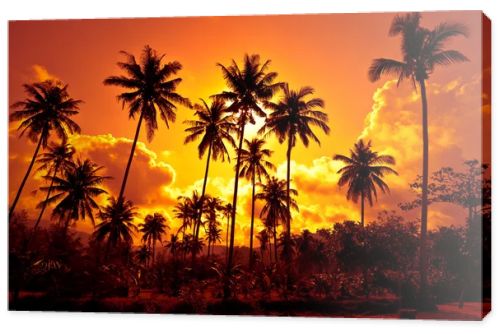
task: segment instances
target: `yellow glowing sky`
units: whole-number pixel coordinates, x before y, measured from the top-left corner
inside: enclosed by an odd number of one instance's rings
[[[263,59],[272,59],[271,70],[279,72],[279,80],[289,82],[292,88],[309,85],[315,88],[316,96],[324,99],[332,130],[329,136],[320,135],[321,147],[313,144],[307,149],[299,145],[292,153],[294,187],[299,190],[300,213],[294,215],[294,232],[304,228],[330,227],[333,222],[345,219],[359,219],[358,207],[345,200],[343,191],[336,186],[339,164],[330,160],[334,153],[346,154],[358,137],[372,139],[376,150],[395,155],[399,176],[386,179],[392,191],[390,196],[381,197],[377,206],[367,211],[368,218],[372,220],[380,209],[397,209],[396,204],[409,198],[407,185],[420,170],[420,121],[418,96],[409,85],[396,86],[394,82],[384,81],[373,84],[367,80],[367,70],[372,59],[378,57],[399,58],[399,39],[386,36],[393,14],[341,14],[329,15],[93,20],[11,22],[9,26],[9,94],[11,103],[24,97],[21,85],[26,82],[54,77],[69,83],[69,92],[74,97],[85,101],[75,119],[82,127],[82,135],[70,139],[83,157],[89,157],[106,167],[105,173],[115,178],[106,185],[110,191],[116,193],[121,180],[136,124],[116,100],[119,89],[103,86],[102,81],[107,76],[120,73],[115,64],[122,59],[118,52],[124,50],[137,55],[146,43],[165,55],[167,60],[179,60],[182,64],[180,93],[194,101],[221,91],[226,87],[216,62],[227,64],[233,58],[239,63],[245,53],[259,53]],[[447,165],[458,167],[464,159],[479,158],[480,149],[481,37],[479,12],[424,13],[422,25],[430,27],[444,20],[466,24],[471,32],[469,38],[452,40],[448,47],[462,51],[472,61],[445,69],[439,69],[432,75],[429,88],[431,135],[431,170]],[[185,125],[181,122],[192,117],[192,111],[179,107],[177,121],[169,130],[163,125],[149,144],[143,130],[127,188],[127,196],[134,200],[142,215],[157,210],[171,216],[176,196],[201,188],[205,159],[199,160],[195,144],[183,145]],[[34,148],[25,138],[18,139],[12,123],[9,140],[10,196],[15,193]],[[213,162],[207,192],[229,200],[232,192],[233,165]],[[239,243],[246,242],[248,236],[250,204],[250,185],[245,181],[241,181],[237,238]],[[446,206],[435,205],[431,212],[431,226],[462,222],[462,211],[455,213]],[[33,192],[41,182],[36,177],[26,186],[20,206],[30,210],[41,196]],[[267,145],[275,152],[271,160],[278,166],[278,176],[285,177],[285,149],[272,138]],[[258,125],[247,130],[248,138],[255,134]],[[90,230],[88,223],[80,223],[81,229]],[[179,223],[172,220],[170,224],[174,227]]]

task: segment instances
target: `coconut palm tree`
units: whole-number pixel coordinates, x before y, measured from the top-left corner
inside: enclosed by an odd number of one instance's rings
[[[380,155],[371,149],[371,140],[366,143],[361,139],[354,145],[354,150],[351,150],[350,157],[337,154],[332,158],[342,162],[346,165],[337,171],[341,176],[338,182],[339,187],[348,186],[347,199],[357,203],[361,198],[361,226],[364,226],[364,212],[365,198],[371,206],[373,206],[373,199],[377,200],[377,187],[384,193],[389,192],[389,186],[383,181],[383,177],[388,174],[393,174],[398,175],[396,171],[387,165],[395,165],[395,159],[389,155]]]
[[[209,224],[206,239],[208,243],[208,253],[207,255],[209,259],[212,254],[213,257],[213,249],[216,243],[221,242],[222,240],[221,234],[222,230],[218,228],[218,225],[214,224]]]
[[[68,134],[79,133],[81,128],[70,118],[79,113],[79,106],[83,101],[71,98],[67,90],[68,86],[56,81],[45,81],[42,82],[24,85],[24,89],[28,97],[24,101],[19,101],[11,105],[14,110],[10,115],[10,121],[21,121],[17,129],[20,133],[20,136],[27,135],[30,140],[37,143],[33,156],[27,170],[9,210],[9,219],[11,218],[26,182],[30,174],[41,147],[46,148],[51,134],[54,133],[63,141],[67,140]]]
[[[155,262],[155,258],[156,244],[159,241],[161,244],[163,236],[169,228],[167,224],[167,220],[162,214],[158,213],[148,214],[145,218],[143,223],[139,224],[139,231],[143,234],[142,239],[144,243],[148,245],[152,253],[152,260],[153,266]]]
[[[57,203],[54,208],[52,213],[53,217],[57,217],[63,224],[65,232],[72,221],[83,220],[88,217],[94,225],[95,220],[93,210],[100,210],[95,198],[108,192],[100,187],[104,181],[110,177],[97,175],[103,167],[99,167],[88,159],[82,161],[78,159],[73,167],[63,172],[62,176],[47,176],[46,178],[52,185],[51,187],[41,187],[41,191],[49,191],[49,188],[55,193],[40,205],[48,205],[53,203]]]
[[[194,105],[196,120],[189,120],[184,122],[189,126],[185,131],[189,133],[184,142],[186,144],[194,141],[201,137],[198,147],[199,158],[201,159],[207,150],[207,159],[203,184],[200,201],[204,201],[208,177],[210,160],[218,161],[218,159],[225,162],[225,158],[230,159],[226,144],[230,144],[232,148],[235,147],[234,139],[231,134],[235,128],[233,116],[226,111],[225,102],[221,97],[214,97],[210,106],[206,102],[205,100],[201,99],[202,104]],[[201,210],[197,215],[195,230],[195,239],[198,239],[202,215]]]
[[[255,138],[250,141],[246,139],[244,141],[244,148],[240,151],[241,159],[240,177],[244,177],[252,182],[252,194],[250,240],[249,268],[251,268],[253,264],[253,237],[254,223],[255,201],[255,193],[256,181],[262,184],[262,177],[269,178],[268,170],[274,170],[276,169],[274,165],[266,159],[272,155],[272,151],[263,147],[266,143],[264,139]]]
[[[177,234],[182,232],[183,237],[186,233],[187,229],[189,229],[193,224],[192,218],[196,216],[196,212],[192,212],[193,208],[192,204],[190,199],[183,196],[180,196],[177,203],[174,208],[174,214],[175,218],[180,219],[182,222],[179,228],[176,233]]]
[[[269,237],[268,230],[265,228],[258,233],[257,232],[257,236],[256,236],[259,241],[259,250],[260,248],[262,262],[264,262],[264,256],[267,249],[267,246],[270,240],[269,241]]]
[[[177,234],[171,234],[170,237],[170,239],[167,244],[166,247],[169,251],[174,259],[177,255],[177,251],[181,248],[181,242],[179,239]]]
[[[260,56],[255,54],[251,55],[246,54],[244,58],[242,68],[233,60],[231,65],[227,66],[218,63],[229,90],[223,92],[217,95],[229,102],[228,111],[235,113],[236,121],[238,127],[237,136],[239,142],[238,146],[232,206],[233,210],[231,220],[230,234],[227,267],[227,272],[231,271],[233,259],[235,226],[238,188],[240,168],[240,153],[242,148],[245,131],[245,126],[249,123],[255,124],[255,116],[263,117],[267,116],[261,106],[264,102],[269,101],[277,90],[283,85],[275,82],[277,76],[277,72],[267,72],[270,65],[270,59],[261,64]],[[225,297],[229,296],[230,292],[225,288]]]
[[[298,192],[294,189],[287,188],[287,180],[280,180],[275,177],[271,177],[266,184],[262,184],[262,191],[256,194],[256,199],[264,201],[264,205],[260,213],[260,218],[264,221],[264,225],[272,227],[274,243],[275,258],[277,261],[277,227],[280,223],[286,227],[286,226],[291,214],[289,209],[299,210],[296,202],[291,196],[298,196]]]
[[[158,128],[157,113],[165,123],[168,129],[170,123],[174,122],[176,118],[176,104],[184,106],[190,106],[189,100],[175,92],[182,78],[171,78],[182,69],[182,65],[176,61],[163,63],[164,55],[160,55],[147,44],[143,50],[139,64],[133,55],[124,51],[120,52],[128,59],[124,62],[116,63],[126,74],[110,76],[104,80],[104,85],[118,86],[127,90],[116,97],[122,102],[122,108],[127,104],[129,109],[129,118],[139,117],[135,134],[120,190],[118,201],[122,201],[135,149],[143,120],[146,122],[147,137],[150,142]]]
[[[428,107],[426,87],[426,81],[437,65],[449,65],[468,61],[467,57],[458,51],[445,49],[445,44],[450,38],[458,36],[467,36],[467,28],[460,24],[440,23],[432,29],[425,28],[420,25],[421,17],[420,12],[394,16],[389,32],[390,36],[401,36],[401,44],[402,60],[398,60],[383,58],[374,59],[368,73],[370,81],[374,82],[379,80],[383,74],[395,75],[399,83],[406,79],[410,80],[415,88],[419,86],[422,108],[422,139],[423,143],[421,211],[420,282],[422,299],[425,298],[427,287],[427,229],[428,195],[429,140],[428,131]]]
[[[308,98],[315,93],[312,87],[303,87],[297,91],[291,90],[287,83],[283,87],[283,95],[279,102],[266,102],[266,107],[271,110],[271,114],[267,118],[264,126],[258,131],[266,136],[275,135],[280,143],[287,141],[287,206],[290,213],[290,201],[291,157],[292,149],[297,145],[297,136],[306,148],[311,140],[315,141],[319,146],[320,142],[311,127],[317,127],[326,134],[329,134],[330,129],[327,124],[328,120],[328,115],[320,110],[324,105],[324,101],[319,98]],[[289,214],[286,224],[286,241],[291,241],[291,214]],[[288,252],[285,250],[285,256]]]
[[[223,216],[227,219],[226,224],[225,246],[225,257],[226,261],[227,261],[229,241],[229,232],[230,220],[232,216],[233,209],[231,203],[226,203],[223,208],[222,211]]]
[[[131,201],[123,199],[120,201],[111,196],[108,205],[98,214],[98,218],[102,221],[96,227],[93,236],[97,242],[101,242],[106,240],[108,251],[110,246],[114,247],[120,243],[131,244],[134,233],[137,232],[137,227],[133,224],[133,220],[136,215],[136,209]]]
[[[75,150],[71,145],[63,141],[61,144],[50,144],[47,151],[42,154],[36,161],[41,165],[38,169],[40,171],[46,171],[47,176],[52,176],[50,184],[47,190],[47,194],[45,200],[39,204],[40,212],[33,228],[33,233],[35,233],[47,206],[47,201],[50,197],[55,177],[62,171],[70,170],[76,166],[73,161],[73,157]]]
[[[206,235],[206,239],[208,243],[208,256],[210,256],[210,248],[215,242],[220,241],[220,234],[221,230],[218,228],[221,224],[219,220],[220,212],[224,209],[223,204],[221,200],[215,197],[210,196],[206,196],[205,200],[206,202],[205,223],[208,223],[208,227]]]

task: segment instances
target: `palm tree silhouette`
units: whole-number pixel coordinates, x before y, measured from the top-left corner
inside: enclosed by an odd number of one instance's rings
[[[264,201],[264,205],[260,213],[260,217],[264,222],[266,226],[272,227],[274,243],[275,258],[277,261],[277,227],[279,223],[285,225],[285,230],[287,222],[290,218],[291,213],[289,209],[299,210],[296,201],[291,197],[299,195],[295,189],[288,188],[286,180],[280,180],[275,177],[271,177],[265,185],[263,183],[261,192],[256,194],[256,199]]]
[[[425,299],[427,287],[427,229],[428,195],[429,138],[428,133],[428,106],[426,88],[426,81],[437,65],[448,65],[468,61],[467,57],[455,50],[444,50],[444,44],[451,38],[457,36],[467,36],[467,28],[460,24],[440,23],[431,30],[420,26],[421,13],[410,13],[403,15],[397,15],[393,20],[389,32],[390,36],[401,35],[401,49],[403,57],[402,61],[384,58],[374,59],[368,73],[370,81],[374,82],[379,80],[382,75],[386,74],[395,75],[398,79],[398,84],[405,79],[409,79],[415,87],[417,83],[420,89],[422,108],[422,139],[423,143],[421,220],[420,271],[421,298]]]
[[[233,209],[231,203],[226,203],[223,208],[222,211],[223,216],[227,219],[226,224],[225,246],[225,257],[226,261],[227,261],[229,241],[229,232],[230,220],[232,216]]]
[[[206,202],[205,223],[208,223],[208,227],[207,232],[206,239],[208,243],[208,257],[210,257],[210,248],[215,242],[220,241],[220,234],[221,230],[219,229],[220,223],[219,219],[220,213],[223,209],[223,205],[222,200],[215,197],[209,196],[207,195],[205,200]]]
[[[229,90],[217,95],[230,103],[227,110],[236,114],[237,119],[239,144],[238,145],[233,197],[232,205],[233,209],[231,220],[229,247],[227,265],[227,273],[231,271],[233,259],[235,226],[237,203],[238,185],[240,169],[240,153],[242,148],[246,124],[255,122],[254,114],[260,117],[265,117],[266,115],[260,105],[264,102],[270,100],[282,84],[274,82],[277,76],[277,72],[267,72],[270,64],[270,59],[261,64],[260,56],[255,54],[251,55],[244,55],[243,66],[241,70],[234,59],[231,65],[227,67],[219,63],[218,65],[221,69],[225,80]],[[230,293],[226,285],[224,296],[228,297]]]
[[[75,150],[71,145],[63,141],[61,144],[50,144],[47,151],[42,154],[36,161],[41,165],[38,169],[40,171],[45,170],[48,176],[53,176],[50,180],[50,184],[47,190],[47,194],[45,200],[39,204],[40,212],[33,228],[33,233],[35,233],[42,218],[47,205],[47,201],[50,197],[54,183],[54,178],[62,171],[70,170],[76,166],[73,161],[73,157]]]
[[[102,222],[97,225],[93,235],[96,241],[101,242],[106,239],[107,249],[111,246],[115,246],[119,243],[131,244],[133,239],[134,232],[137,232],[137,227],[133,224],[133,220],[136,215],[136,209],[131,201],[124,199],[120,201],[111,196],[108,205],[97,215]]]
[[[328,122],[328,115],[318,109],[324,108],[324,101],[319,98],[307,98],[315,92],[312,87],[302,87],[299,91],[290,90],[287,83],[283,87],[283,95],[280,101],[276,103],[272,102],[266,102],[265,106],[273,112],[267,117],[265,125],[258,132],[263,133],[267,136],[274,134],[280,143],[287,141],[287,206],[290,213],[291,153],[297,142],[297,137],[302,141],[303,145],[307,147],[311,139],[320,145],[319,139],[312,130],[311,126],[317,127],[326,134],[329,134],[330,128],[326,123]],[[286,241],[291,241],[291,214],[288,214],[286,224]],[[289,247],[285,247],[285,257]]]
[[[262,177],[269,178],[268,170],[275,170],[275,166],[270,162],[265,159],[268,158],[272,155],[272,151],[268,149],[263,148],[266,142],[263,139],[255,138],[250,141],[246,139],[244,140],[245,144],[240,153],[241,164],[240,177],[244,177],[252,182],[252,196],[251,217],[250,240],[249,268],[252,268],[253,262],[253,237],[254,223],[255,201],[255,192],[256,180],[260,183],[262,182]]]
[[[25,100],[16,102],[10,106],[15,109],[10,115],[10,121],[22,121],[16,130],[21,131],[20,136],[26,134],[32,142],[38,142],[34,153],[25,175],[20,185],[9,211],[9,219],[11,218],[26,182],[30,174],[41,147],[46,148],[51,134],[55,133],[62,141],[66,141],[69,134],[80,133],[80,127],[70,118],[79,113],[79,106],[83,101],[71,98],[67,90],[68,86],[64,85],[60,82],[50,81],[36,83],[23,85],[25,91],[28,96]]]
[[[177,87],[182,80],[181,78],[170,78],[183,68],[178,61],[163,63],[164,55],[160,55],[147,44],[143,50],[139,64],[133,55],[124,51],[120,52],[127,57],[127,61],[116,63],[127,75],[111,76],[104,80],[104,84],[117,86],[128,90],[116,96],[122,103],[122,108],[127,104],[129,108],[129,118],[134,118],[139,114],[139,119],[120,190],[118,201],[122,200],[143,119],[146,123],[148,142],[152,140],[155,132],[158,128],[157,112],[168,128],[170,122],[175,122],[177,105],[190,106],[189,100],[183,97],[176,92]]]
[[[226,109],[224,100],[219,97],[214,97],[210,107],[205,100],[201,99],[202,104],[193,106],[196,110],[195,115],[198,119],[183,122],[189,126],[185,131],[190,134],[185,138],[185,144],[192,142],[202,137],[198,147],[200,160],[208,149],[207,159],[203,184],[200,201],[204,202],[209,169],[210,159],[215,161],[219,159],[225,161],[226,156],[229,161],[230,159],[226,146],[226,142],[235,147],[234,139],[231,135],[235,127],[232,115],[228,114]],[[195,239],[198,239],[202,213],[201,211],[197,213],[197,218],[195,222]]]
[[[176,234],[180,233],[184,236],[186,232],[193,224],[192,218],[196,216],[196,212],[193,212],[193,206],[191,202],[191,199],[183,196],[180,196],[177,203],[174,208],[174,214],[175,218],[180,219],[182,223],[178,230],[177,230]]]
[[[166,247],[169,251],[174,259],[177,255],[177,251],[181,248],[182,245],[179,239],[177,234],[171,234],[170,237],[170,239],[167,244]]]
[[[389,188],[382,178],[388,174],[393,174],[398,175],[396,171],[383,164],[391,165],[395,165],[395,159],[389,155],[380,155],[371,149],[371,141],[365,144],[361,138],[354,146],[354,150],[351,150],[350,157],[337,154],[332,158],[342,162],[346,165],[337,171],[341,176],[337,184],[341,187],[348,184],[347,199],[357,203],[361,197],[361,226],[364,226],[364,207],[365,199],[367,199],[370,205],[373,206],[373,199],[377,200],[377,187],[384,193],[389,192]]]
[[[269,237],[268,230],[265,228],[258,232],[256,236],[259,241],[259,250],[260,248],[262,262],[264,262],[264,256],[267,249],[267,246],[270,240]]]
[[[52,187],[41,187],[40,189],[48,192],[50,188],[55,194],[39,205],[46,205],[58,202],[53,210],[52,215],[59,218],[59,221],[64,223],[63,227],[65,232],[71,221],[76,221],[88,217],[94,225],[94,210],[99,210],[99,206],[95,200],[99,195],[108,193],[101,186],[104,181],[110,177],[97,175],[103,167],[99,167],[88,159],[83,161],[79,160],[75,161],[75,166],[64,171],[62,176],[49,176],[45,177],[51,182]]]
[[[144,223],[139,224],[139,230],[143,235],[142,239],[144,243],[148,245],[152,252],[152,262],[154,266],[155,261],[156,243],[159,241],[161,244],[163,236],[169,228],[167,224],[167,220],[162,214],[158,213],[149,214],[144,218]]]

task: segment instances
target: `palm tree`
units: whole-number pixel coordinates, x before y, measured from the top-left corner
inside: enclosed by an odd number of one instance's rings
[[[422,180],[420,260],[420,283],[422,299],[425,299],[427,287],[427,224],[428,202],[428,171],[429,161],[428,152],[429,148],[428,127],[428,108],[426,88],[426,81],[437,65],[448,65],[468,61],[467,57],[458,51],[444,49],[445,43],[451,38],[457,36],[467,36],[467,28],[460,24],[440,23],[431,30],[420,26],[421,13],[410,13],[403,15],[397,15],[393,20],[389,32],[390,36],[402,35],[401,43],[402,61],[384,58],[374,59],[369,69],[369,79],[373,82],[377,81],[385,74],[395,75],[398,79],[398,84],[405,79],[409,79],[415,87],[419,85],[422,105],[422,139],[423,143]]]
[[[251,180],[252,186],[251,224],[250,233],[250,243],[249,266],[251,268],[253,264],[253,237],[254,223],[255,201],[255,193],[256,179],[260,184],[262,181],[262,177],[269,178],[268,170],[275,170],[275,166],[265,158],[269,158],[272,154],[271,150],[263,148],[265,144],[265,140],[257,138],[255,138],[250,141],[245,138],[245,147],[240,151],[241,159],[241,164],[240,177],[244,177],[248,180]]]
[[[51,134],[54,133],[63,141],[67,140],[68,134],[79,133],[81,128],[70,118],[79,113],[79,106],[83,101],[71,98],[67,90],[68,85],[63,85],[61,82],[48,81],[24,85],[24,90],[28,96],[25,100],[16,102],[10,106],[15,109],[10,115],[10,121],[22,121],[16,130],[21,131],[20,136],[26,134],[32,142],[38,142],[27,171],[22,181],[9,211],[9,219],[11,218],[26,182],[30,174],[41,147],[46,148]]]
[[[39,157],[36,161],[41,165],[37,170],[45,170],[48,176],[52,175],[51,181],[47,191],[46,199],[41,203],[41,209],[38,217],[33,229],[33,233],[35,233],[47,206],[47,201],[50,197],[54,181],[54,177],[56,177],[60,171],[66,171],[75,167],[73,160],[73,156],[76,150],[71,145],[63,141],[61,144],[52,144],[48,146],[48,150]]]
[[[154,213],[153,215],[149,214],[145,217],[144,222],[139,225],[139,230],[143,235],[142,239],[144,243],[148,245],[152,252],[152,262],[154,266],[155,261],[155,257],[156,243],[159,241],[161,244],[163,236],[169,228],[167,224],[167,220],[162,214],[158,213]]]
[[[259,247],[261,254],[262,261],[264,264],[264,256],[267,249],[267,245],[269,242],[269,237],[268,230],[265,228],[258,233],[257,232],[257,236],[256,236],[259,241]]]
[[[219,219],[219,212],[223,210],[223,204],[221,200],[215,197],[208,196],[205,198],[206,204],[206,211],[205,213],[206,223],[208,223],[208,227],[207,234],[206,238],[208,242],[208,256],[210,256],[210,246],[214,243],[220,240],[220,234],[221,230],[218,227],[221,225]]]
[[[110,76],[104,80],[104,84],[117,86],[128,90],[116,96],[122,103],[122,108],[127,104],[129,108],[129,118],[139,117],[135,134],[119,194],[118,201],[122,200],[135,149],[143,120],[146,122],[147,135],[148,141],[152,140],[155,132],[158,128],[157,112],[168,128],[170,122],[175,122],[177,105],[190,106],[189,100],[183,97],[176,92],[177,87],[182,80],[181,78],[171,78],[182,69],[182,65],[176,61],[165,63],[163,61],[164,55],[160,55],[147,44],[143,50],[139,64],[133,55],[124,51],[120,52],[127,57],[127,61],[116,63],[127,75]]]
[[[182,246],[181,242],[180,242],[177,234],[171,234],[170,236],[170,240],[167,244],[166,247],[174,258],[176,258],[177,252],[181,247]]]
[[[373,206],[373,199],[377,200],[377,187],[384,193],[389,192],[389,188],[382,178],[388,174],[393,174],[398,175],[396,171],[387,165],[395,165],[395,159],[389,155],[380,155],[371,149],[371,141],[365,144],[361,138],[354,146],[354,150],[351,150],[350,157],[342,155],[336,155],[332,158],[342,162],[346,165],[337,171],[341,176],[337,184],[341,187],[348,184],[347,199],[357,203],[361,197],[361,226],[364,226],[364,207],[365,199],[367,199],[370,205]]]
[[[89,218],[93,224],[95,223],[93,211],[99,210],[99,206],[94,199],[100,195],[108,192],[100,187],[104,181],[110,177],[97,175],[103,167],[99,167],[88,159],[83,161],[77,160],[74,166],[64,171],[62,176],[46,176],[52,185],[51,187],[41,187],[41,190],[49,192],[49,188],[56,193],[46,200],[40,203],[40,206],[56,203],[52,213],[53,217],[58,217],[60,222],[64,222],[63,228],[66,231],[71,221],[75,221],[81,219]]]
[[[256,194],[256,199],[264,201],[264,205],[260,213],[260,218],[264,221],[265,225],[271,227],[273,232],[275,258],[277,261],[277,225],[280,223],[286,226],[291,214],[289,208],[294,209],[298,211],[298,207],[296,201],[290,196],[295,196],[299,193],[294,189],[288,189],[286,180],[280,180],[275,177],[271,177],[266,184],[262,185],[262,189],[261,192]]]
[[[266,136],[274,134],[280,143],[287,141],[287,208],[290,213],[291,153],[297,142],[297,136],[301,140],[304,146],[307,148],[311,139],[320,145],[319,139],[312,130],[311,126],[317,127],[326,134],[329,134],[330,129],[327,124],[328,120],[328,115],[318,109],[324,108],[324,101],[319,98],[307,98],[315,92],[312,87],[302,87],[299,91],[290,90],[287,83],[283,87],[283,96],[279,102],[267,102],[266,105],[272,112],[267,118],[264,126],[258,131]],[[286,240],[291,242],[291,214],[289,214],[286,224]]]
[[[186,234],[186,230],[192,226],[193,224],[192,220],[196,213],[192,212],[193,208],[190,198],[180,196],[177,203],[174,208],[174,214],[175,218],[179,219],[182,221],[181,225],[175,234],[182,232],[183,236]]]
[[[184,121],[189,126],[185,131],[190,134],[185,138],[185,144],[192,142],[202,137],[198,147],[199,158],[201,159],[208,149],[204,180],[200,200],[204,201],[209,169],[210,160],[218,161],[218,159],[225,161],[226,156],[229,161],[230,159],[226,146],[226,142],[235,147],[234,139],[231,134],[235,128],[232,115],[228,114],[225,105],[225,101],[219,97],[214,97],[210,107],[205,100],[201,99],[202,105],[195,105],[195,116],[199,119]],[[197,213],[195,232],[195,240],[199,235],[199,230],[201,222],[202,212]]]
[[[227,219],[226,224],[225,246],[225,258],[227,262],[228,251],[229,233],[230,220],[232,216],[233,209],[231,203],[226,203],[223,208],[222,211],[223,216]]]
[[[218,228],[218,225],[214,224],[209,224],[206,239],[208,243],[208,257],[209,259],[211,254],[213,257],[213,249],[215,245],[217,242],[221,242],[222,240],[221,234],[222,230]]]
[[[233,210],[231,219],[230,238],[227,265],[227,273],[231,271],[233,259],[235,226],[237,203],[238,185],[240,170],[240,153],[242,148],[246,124],[255,122],[254,114],[260,117],[267,116],[261,107],[262,103],[270,100],[282,84],[274,82],[277,76],[277,72],[267,72],[270,64],[270,59],[261,64],[259,55],[247,55],[244,56],[243,65],[241,69],[233,59],[231,66],[225,66],[219,63],[218,65],[221,69],[225,80],[229,90],[223,92],[218,95],[230,103],[227,110],[236,113],[238,129],[237,135],[239,143],[238,145],[232,206]],[[225,292],[225,297],[229,296],[230,292],[226,285]]]
[[[133,220],[136,215],[136,209],[131,201],[123,199],[120,201],[111,196],[109,203],[98,215],[101,223],[97,225],[93,235],[96,241],[101,242],[106,239],[107,247],[109,251],[109,246],[115,246],[119,243],[123,242],[129,245],[132,243],[132,238],[137,229],[137,227],[133,224]]]

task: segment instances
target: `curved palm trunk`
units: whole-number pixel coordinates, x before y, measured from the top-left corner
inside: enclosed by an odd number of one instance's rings
[[[143,113],[142,111],[137,125],[136,131],[129,158],[127,164],[119,194],[118,198],[118,202],[122,201],[129,173],[133,158],[136,146],[140,131],[143,118]]]
[[[250,239],[249,264],[249,268],[252,269],[253,265],[253,239],[254,221],[255,201],[255,167],[252,173],[252,197],[251,216],[251,220]]]
[[[245,121],[240,126],[240,134],[238,150],[237,155],[237,161],[235,169],[235,177],[233,198],[231,220],[231,224],[229,246],[227,264],[226,272],[229,277],[232,267],[234,248],[235,222],[237,201],[238,187],[239,177],[241,158],[241,152],[243,143],[245,126]],[[229,281],[226,277],[224,289],[224,298],[228,299],[230,295],[229,286]]]
[[[425,80],[420,80],[419,82],[421,94],[422,110],[422,127],[423,149],[422,181],[422,194],[421,217],[421,227],[420,250],[420,287],[421,289],[420,294],[422,306],[426,307],[427,301],[427,227],[428,205],[428,166],[429,162],[428,122],[428,108]]]
[[[196,226],[195,231],[195,242],[197,242],[199,237],[199,232],[203,210],[203,205],[206,188],[208,177],[209,168],[211,156],[212,147],[212,143],[210,143],[207,156],[207,160],[206,164],[204,180],[200,200],[200,210],[197,214],[197,219],[195,223]],[[192,257],[193,262],[194,262],[196,255],[194,250],[193,248]]]
[[[21,183],[17,193],[11,206],[9,212],[9,221],[10,221],[23,189],[28,178],[30,174],[35,162],[38,155],[39,150],[41,146],[43,138],[43,137],[42,133],[41,135],[35,150],[31,161],[27,171]]]

